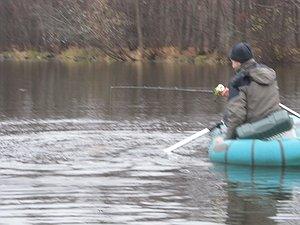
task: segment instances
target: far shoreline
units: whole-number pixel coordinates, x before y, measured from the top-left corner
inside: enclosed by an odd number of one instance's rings
[[[147,49],[143,50],[143,55],[137,50],[134,51],[126,50],[126,56],[122,58],[115,58],[107,55],[96,48],[89,48],[71,47],[56,53],[45,51],[39,51],[34,49],[22,50],[13,49],[8,51],[0,51],[0,61],[16,61],[20,62],[29,61],[33,62],[40,61],[45,61],[56,60],[61,62],[78,63],[83,63],[81,62],[90,63],[99,62],[103,63],[126,62],[152,62],[175,63],[185,64],[204,65],[225,65],[229,63],[229,58],[216,52],[203,54],[197,54],[194,48],[189,48],[186,50],[180,51],[173,47],[169,47],[158,49]],[[269,62],[272,64],[276,63],[281,64],[296,64],[300,63],[300,50],[294,50],[292,56],[283,62]]]

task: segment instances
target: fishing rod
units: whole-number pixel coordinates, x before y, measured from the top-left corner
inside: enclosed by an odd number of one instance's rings
[[[174,91],[178,91],[195,92],[210,93],[214,93],[213,92],[212,90],[200,89],[190,88],[172,87],[163,87],[157,86],[159,87],[147,86],[111,86],[110,89],[138,89],[155,90],[161,90]]]

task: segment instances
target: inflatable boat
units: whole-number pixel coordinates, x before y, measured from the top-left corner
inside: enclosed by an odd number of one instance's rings
[[[238,165],[257,166],[300,166],[300,119],[294,116],[291,116],[294,122],[294,125],[289,135],[282,135],[269,140],[251,139],[238,139],[226,140],[220,143],[217,139],[220,135],[212,133],[212,140],[211,144],[209,148],[209,157],[211,161],[221,163]]]

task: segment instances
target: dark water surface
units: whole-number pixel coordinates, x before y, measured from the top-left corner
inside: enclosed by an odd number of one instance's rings
[[[215,165],[209,162],[207,152],[209,137],[200,138],[168,156],[161,150],[221,119],[224,102],[208,93],[154,90],[110,89],[110,86],[121,85],[179,87],[189,87],[209,89],[229,79],[231,71],[229,67],[196,67],[192,65],[157,64],[118,64],[104,65],[88,64],[32,63],[1,62],[0,68],[0,224],[10,225],[45,224],[134,224],[139,225],[164,224],[244,224],[300,224],[300,169],[259,168],[253,169]],[[277,68],[283,103],[300,112],[300,65]]]

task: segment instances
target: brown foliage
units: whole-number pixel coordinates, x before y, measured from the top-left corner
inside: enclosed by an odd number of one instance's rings
[[[165,47],[175,48],[187,55],[215,53],[226,55],[231,45],[240,41],[249,41],[260,52],[258,56],[265,60],[286,60],[292,49],[300,49],[299,28],[300,21],[299,12],[300,4],[298,0],[168,0],[6,0],[0,2],[0,50],[6,50],[11,48],[46,50],[54,52],[63,50],[71,46],[92,47],[98,48],[116,60],[135,60],[140,57],[147,58],[154,58],[160,55],[161,49]],[[138,51],[140,54],[130,54],[129,51]]]

